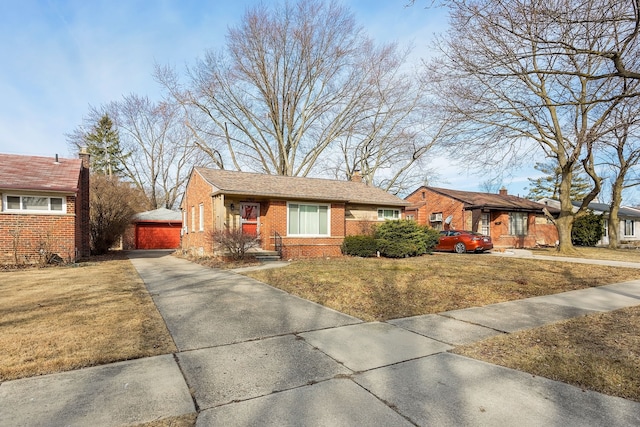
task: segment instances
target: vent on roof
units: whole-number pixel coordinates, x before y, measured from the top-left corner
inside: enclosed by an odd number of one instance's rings
[[[55,154],[55,163],[58,164],[59,164],[59,161],[58,154]]]

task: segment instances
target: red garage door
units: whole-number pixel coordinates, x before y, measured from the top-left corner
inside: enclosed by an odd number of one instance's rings
[[[135,230],[135,243],[136,249],[174,249],[180,247],[180,225],[173,224],[151,223],[137,223]]]

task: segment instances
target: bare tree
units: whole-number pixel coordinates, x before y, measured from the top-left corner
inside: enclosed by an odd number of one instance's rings
[[[635,169],[640,162],[640,139],[639,135],[640,129],[640,105],[636,99],[636,102],[628,102],[618,108],[612,118],[615,124],[614,131],[601,140],[601,148],[598,159],[604,170],[601,175],[609,180],[611,195],[609,210],[608,245],[612,250],[620,247],[620,227],[619,210],[622,203],[623,193],[625,189],[640,185],[640,177]]]
[[[414,128],[416,111],[422,108],[419,86],[409,84],[410,78],[401,71],[407,56],[394,45],[378,46],[365,36],[348,10],[334,2],[318,0],[300,1],[270,6],[261,5],[248,10],[239,25],[228,30],[226,50],[218,52],[208,52],[202,60],[188,70],[189,78],[187,85],[180,84],[175,72],[165,67],[156,67],[156,77],[188,109],[190,126],[198,138],[195,142],[204,146],[218,166],[282,175],[303,176],[327,167],[331,153],[347,152],[347,156],[338,163],[348,177],[355,167],[362,168],[365,161],[369,180],[382,168],[399,160],[405,165],[424,156],[429,144],[417,136],[420,128]],[[404,92],[404,98],[400,97],[400,87]]]
[[[622,48],[619,36],[628,22],[624,17],[628,12],[623,3],[604,0],[479,0],[473,1],[455,0],[447,3],[451,12],[450,31],[438,42],[443,55],[428,65],[441,101],[441,107],[457,115],[460,134],[457,147],[478,158],[504,152],[504,147],[515,151],[519,144],[535,141],[535,146],[556,163],[560,171],[559,193],[561,212],[555,221],[559,234],[561,251],[572,251],[571,232],[573,221],[600,192],[601,180],[595,169],[595,144],[602,137],[612,131],[610,115],[628,97],[636,96],[637,84],[624,84],[607,58],[576,49],[577,44],[592,52],[606,46]],[[592,181],[592,189],[584,199],[579,211],[574,214],[570,196],[574,169],[578,161]],[[603,16],[609,17],[610,25],[600,25]]]
[[[211,163],[208,156],[200,150],[200,146],[194,143],[194,136],[189,127],[182,108],[178,104],[167,102],[154,102],[145,97],[133,94],[122,97],[122,101],[114,101],[100,107],[90,107],[89,114],[85,119],[85,123],[92,123],[106,114],[111,117],[119,135],[119,145],[123,154],[118,157],[118,161],[121,166],[118,174],[121,178],[130,182],[147,198],[146,209],[155,209],[160,207],[173,208],[183,191],[191,169],[194,165],[205,166]],[[68,138],[70,146],[75,151],[86,142],[86,126],[79,126]]]
[[[129,154],[129,158],[124,163],[126,177],[148,196],[150,208],[154,209],[160,207],[173,208],[183,190],[193,165],[204,166],[210,162],[193,142],[193,136],[186,124],[180,105],[164,102],[152,102],[146,97],[130,94],[119,101],[108,104],[105,108],[109,110],[120,131],[121,142]]]

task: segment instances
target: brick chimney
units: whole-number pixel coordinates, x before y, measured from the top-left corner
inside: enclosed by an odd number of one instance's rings
[[[90,175],[89,171],[90,155],[87,151],[86,147],[82,147],[79,153],[79,157],[82,162],[78,185],[79,189],[76,202],[76,248],[78,257],[83,258],[90,256],[90,210],[89,206],[90,188]]]
[[[504,187],[503,187],[499,189],[499,195],[504,196],[508,195],[508,190]]]
[[[355,170],[354,170],[351,176],[351,179],[349,179],[353,182],[362,182],[362,176],[359,169],[358,171],[357,169]]]

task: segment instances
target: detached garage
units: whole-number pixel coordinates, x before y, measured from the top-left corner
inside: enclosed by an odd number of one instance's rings
[[[139,213],[134,216],[133,221],[135,237],[135,249],[177,249],[180,245],[181,232],[182,224],[181,213],[164,208],[160,208],[155,210]]]

